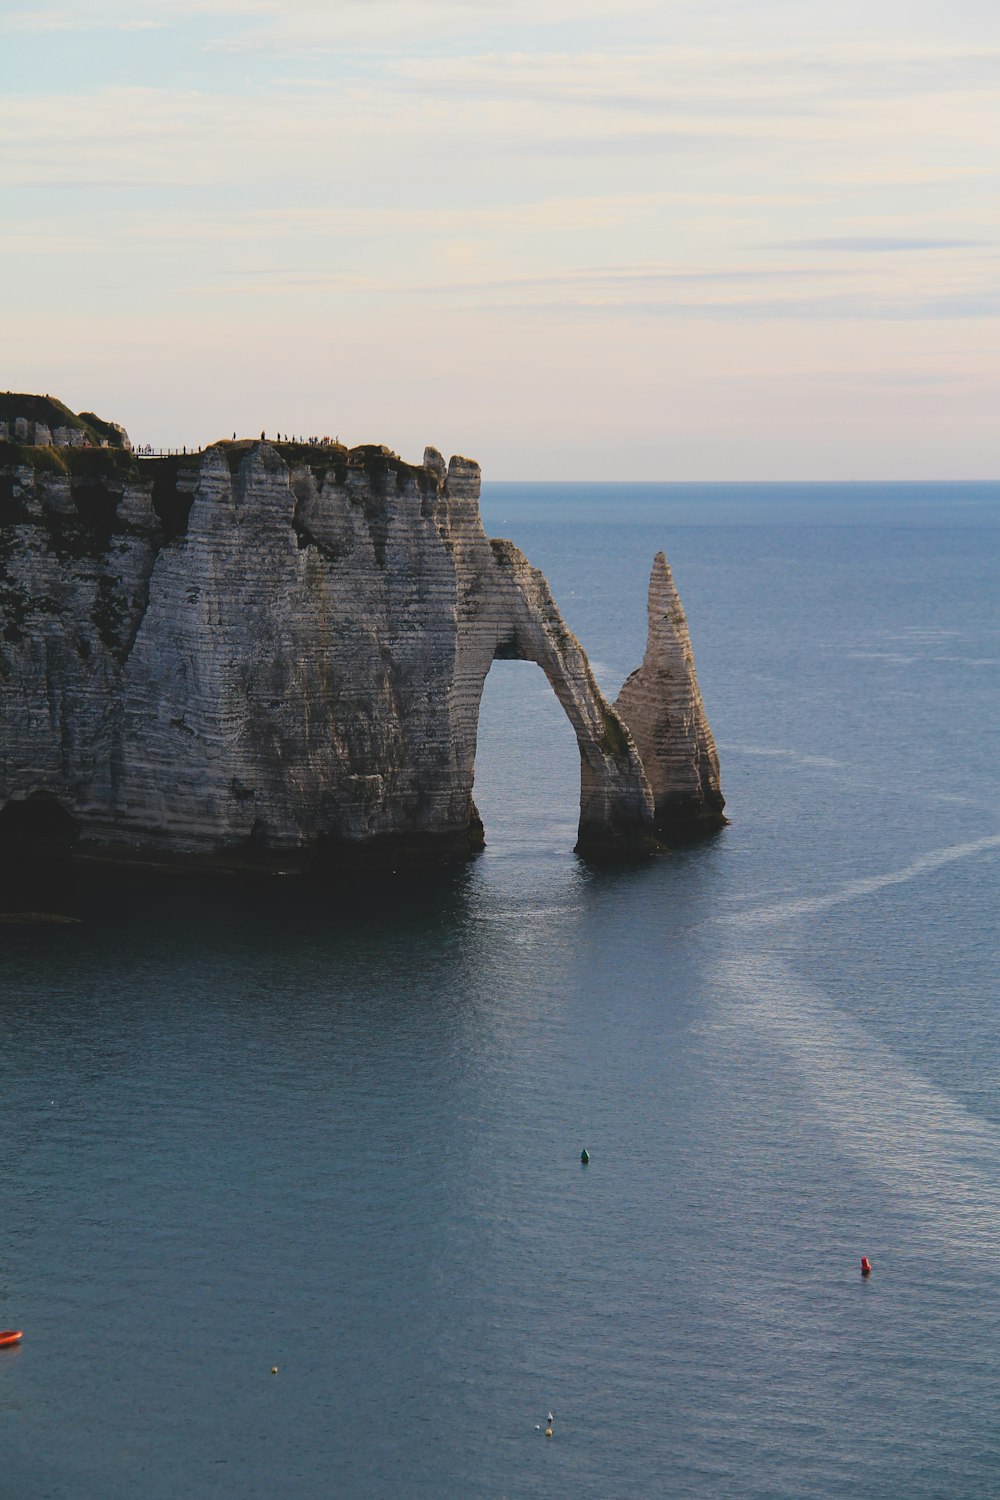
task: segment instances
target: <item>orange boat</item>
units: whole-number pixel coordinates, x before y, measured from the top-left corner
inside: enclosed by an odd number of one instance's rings
[[[23,1331],[6,1330],[8,1331],[0,1331],[0,1347],[16,1344],[23,1338]]]

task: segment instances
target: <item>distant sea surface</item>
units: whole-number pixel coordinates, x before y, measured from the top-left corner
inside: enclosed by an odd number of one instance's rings
[[[73,924],[0,922],[0,1326],[26,1330],[21,1348],[0,1352],[0,1494],[30,1500],[394,1500],[565,1500],[994,1497],[1000,1494],[1000,1039],[995,931],[1000,834],[998,485],[491,485],[483,498],[487,531],[514,539],[544,572],[609,697],[642,658],[649,563],[664,548],[687,610],[703,694],[718,744],[731,824],[715,838],[633,868],[593,870],[573,856],[579,780],[575,739],[538,667],[498,662],[488,677],[475,788],[489,843],[482,858],[450,874],[317,890],[282,881],[246,888],[111,881],[66,888],[49,903]]]

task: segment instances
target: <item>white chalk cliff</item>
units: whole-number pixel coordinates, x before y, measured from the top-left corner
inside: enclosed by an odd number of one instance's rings
[[[0,847],[8,860],[39,847],[82,858],[240,868],[300,869],[465,856],[483,843],[472,794],[479,708],[485,678],[496,657],[532,659],[543,668],[576,733],[581,753],[580,851],[610,857],[653,847],[654,821],[667,832],[672,768],[685,775],[677,806],[690,812],[689,747],[670,746],[681,700],[687,702],[664,626],[614,711],[599,691],[582,648],[564,624],[542,576],[510,542],[487,539],[480,522],[478,465],[428,449],[421,465],[406,465],[385,448],[224,442],[193,456],[138,460],[124,445],[116,451],[0,442]],[[674,696],[668,709],[655,701],[661,688]]]
[[[684,611],[663,552],[654,559],[648,595],[648,639],[643,665],[625,681],[614,707],[631,731],[653,793],[656,828],[667,837],[719,826],[724,819],[718,755],[707,719],[695,671],[693,652]]]

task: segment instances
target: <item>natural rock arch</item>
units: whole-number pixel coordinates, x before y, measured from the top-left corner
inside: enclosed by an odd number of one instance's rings
[[[654,846],[654,780],[659,828],[669,836],[672,811],[691,812],[689,793],[673,784],[689,764],[698,772],[695,801],[716,825],[722,820],[716,761],[677,747],[674,724],[690,722],[707,746],[703,711],[674,713],[694,681],[689,642],[677,635],[679,602],[657,582],[657,637],[616,711],[600,692],[582,647],[564,623],[543,576],[510,541],[487,539],[479,512],[479,465],[427,449],[421,465],[405,464],[386,448],[240,441],[177,458],[136,460],[129,452],[90,455],[82,473],[56,449],[17,447],[0,552],[0,805],[19,805],[42,791],[61,803],[87,857],[264,869],[460,858],[482,839],[472,800],[479,713],[486,676],[494,660],[514,657],[540,665],[573,728],[580,753],[579,851],[599,857],[634,853]],[[90,483],[107,486],[96,515]]]
[[[573,730],[580,755],[580,812],[577,847],[582,852],[597,854],[651,845],[652,795],[635,746],[627,728],[601,692],[582,646],[563,621],[543,576],[511,542],[493,540],[490,546],[508,592],[510,615],[509,631],[497,642],[493,659],[517,659],[539,665]]]
[[[478,820],[471,803],[480,704],[487,675],[494,659],[517,659],[536,663],[543,671],[575,733],[580,753],[580,811],[577,850],[596,856],[633,852],[653,846],[653,797],[629,731],[600,691],[582,646],[565,624],[542,573],[507,539],[486,539],[479,518],[479,466],[469,466],[473,473],[456,477],[465,480],[475,513],[458,517],[454,545],[459,583],[455,662],[452,692],[452,727],[461,783],[467,791],[473,828]],[[464,497],[453,479],[454,459],[448,471],[449,511]]]

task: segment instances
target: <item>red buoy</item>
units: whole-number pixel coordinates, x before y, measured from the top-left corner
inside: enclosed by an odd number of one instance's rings
[[[867,1256],[862,1256],[861,1261],[861,1274],[865,1277],[869,1276],[871,1272],[871,1266]]]
[[[8,1330],[6,1331],[0,1331],[0,1347],[16,1344],[23,1338],[23,1331]]]

